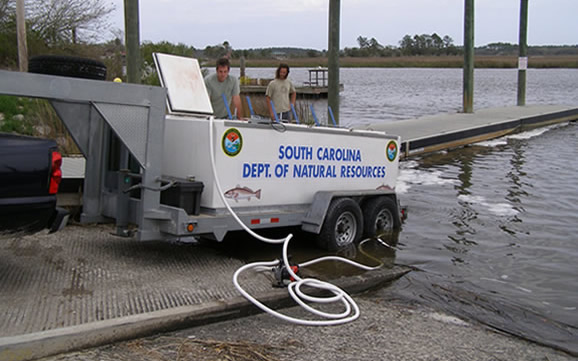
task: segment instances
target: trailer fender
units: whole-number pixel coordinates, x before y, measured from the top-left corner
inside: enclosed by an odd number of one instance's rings
[[[329,206],[334,198],[343,197],[348,197],[361,200],[370,197],[389,195],[395,197],[395,192],[386,190],[361,190],[357,191],[321,191],[316,193],[314,197],[311,205],[302,222],[302,230],[316,234],[319,234],[325,220]]]

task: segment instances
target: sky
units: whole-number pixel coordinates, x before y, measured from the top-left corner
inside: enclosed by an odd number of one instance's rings
[[[201,49],[228,41],[234,49],[281,47],[310,48],[320,50],[327,49],[329,0],[139,0],[141,41],[181,43]],[[449,35],[456,45],[463,45],[464,0],[342,0],[341,5],[341,17],[340,48],[357,47],[357,37],[375,38],[380,44],[397,46],[404,35],[427,34]],[[578,0],[529,0],[528,29],[528,45],[578,45]],[[475,45],[480,46],[495,42],[518,43],[520,0],[475,0]],[[124,29],[124,0],[107,0],[117,7],[110,19],[113,29]]]

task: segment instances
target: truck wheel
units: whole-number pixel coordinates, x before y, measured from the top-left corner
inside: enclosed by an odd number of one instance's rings
[[[397,207],[393,199],[386,197],[377,197],[369,200],[363,207],[364,229],[364,235],[367,237],[373,237],[378,234],[400,228],[400,220],[397,214]]]
[[[363,218],[361,210],[358,204],[350,198],[339,198],[332,201],[328,209],[326,217],[320,233],[317,238],[318,244],[321,248],[331,251],[335,251],[353,243],[358,242],[362,234]]]
[[[101,80],[107,79],[106,78],[107,67],[102,62],[91,59],[68,56],[43,55],[34,57],[29,60],[29,72],[34,73],[63,76],[88,79]]]

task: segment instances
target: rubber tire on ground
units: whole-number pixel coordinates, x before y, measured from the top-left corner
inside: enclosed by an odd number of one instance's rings
[[[44,55],[34,57],[29,60],[29,72],[33,73],[64,76],[71,77],[98,80],[105,80],[106,78],[107,69],[104,63],[96,60],[78,57],[68,56]]]
[[[338,198],[333,200],[330,204],[320,233],[317,237],[317,245],[323,249],[330,251],[336,251],[359,241],[363,233],[363,217],[360,206],[350,198]]]
[[[396,204],[393,198],[381,196],[370,199],[363,205],[364,233],[364,237],[374,237],[378,234],[384,232],[390,232],[398,229],[401,227],[401,223]]]

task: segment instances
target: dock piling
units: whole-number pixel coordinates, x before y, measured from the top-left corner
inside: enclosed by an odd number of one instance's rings
[[[474,0],[465,0],[464,31],[464,53],[463,88],[463,113],[473,113],[473,102],[474,80]]]
[[[526,90],[526,71],[528,62],[527,51],[527,30],[528,8],[528,0],[521,0],[520,11],[519,47],[518,73],[518,77],[517,106],[525,106]]]

